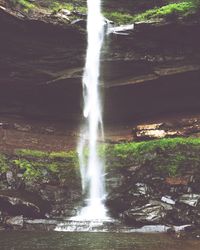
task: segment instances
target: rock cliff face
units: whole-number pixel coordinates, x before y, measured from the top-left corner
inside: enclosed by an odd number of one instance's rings
[[[199,98],[200,60],[199,45],[200,39],[198,35],[200,28],[199,22],[191,21],[187,23],[136,23],[133,31],[124,34],[112,33],[106,39],[102,55],[102,61],[101,65],[102,71],[102,90],[104,97],[104,113],[106,120],[131,120],[160,113],[196,111],[200,105]],[[59,119],[79,119],[81,112],[82,94],[81,83],[86,45],[85,20],[78,21],[73,24],[67,24],[61,19],[46,15],[30,17],[24,16],[20,13],[0,8],[0,23],[1,33],[0,50],[1,54],[0,63],[0,112],[5,113],[32,116],[55,117]]]
[[[34,115],[54,116],[55,115],[62,116],[62,113],[71,115],[81,109],[79,103],[80,97],[80,86],[74,76],[76,67],[82,67],[84,58],[83,55],[85,44],[85,40],[83,35],[79,28],[54,22],[53,18],[37,20],[24,17],[17,13],[9,13],[1,9],[0,15],[2,35],[1,44],[1,77],[0,81],[1,89],[1,112]]]
[[[140,117],[146,117],[161,113],[183,111],[185,112],[198,109],[198,94],[194,92],[199,90],[199,52],[195,53],[195,51],[199,51],[196,42],[198,39],[195,34],[200,29],[198,24],[165,23],[163,24],[136,24],[133,33],[129,36],[118,37],[113,36],[110,48],[110,53],[116,58],[106,67],[109,70],[111,78],[109,82],[106,105],[109,114],[113,108],[114,117],[120,117],[123,119],[128,119]],[[118,72],[117,76],[114,72]]]

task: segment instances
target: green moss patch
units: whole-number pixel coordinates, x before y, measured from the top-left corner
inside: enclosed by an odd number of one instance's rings
[[[200,138],[170,138],[168,139],[164,139],[142,142],[125,143],[113,145],[100,145],[99,152],[100,157],[105,158],[105,162],[107,171],[114,169],[128,169],[132,166],[138,166],[152,169],[150,170],[160,176],[166,177],[173,176],[179,176],[187,174],[190,172],[200,173]],[[22,177],[25,181],[50,182],[60,183],[64,185],[80,185],[80,179],[78,157],[76,151],[60,152],[46,152],[25,149],[17,150],[14,155],[8,155],[0,154],[0,173],[3,174],[12,168],[17,170],[22,173]],[[87,158],[87,153],[85,157]]]
[[[200,139],[192,138],[173,138],[169,139],[164,139],[135,143],[137,142],[108,146],[105,152],[107,160],[107,167],[110,168],[117,167],[121,168],[125,168],[138,165],[146,167],[151,167],[152,171],[156,172],[161,176],[176,176],[186,174],[190,171],[200,171]]]
[[[21,150],[16,150],[15,154],[11,155],[0,154],[0,174],[6,173],[9,169],[18,172],[22,173],[22,177],[26,183],[26,181],[46,183],[59,183],[65,185],[76,186],[80,184],[80,177],[78,164],[78,160],[76,152],[68,151],[70,152],[46,152],[27,149],[19,149]]]
[[[4,154],[0,154],[0,173],[2,173],[0,174],[5,173],[9,170],[9,166],[8,161],[5,155]]]
[[[80,12],[82,13],[86,13],[87,11],[86,5],[83,3],[79,1],[72,1],[66,2],[68,1],[64,2],[54,1],[50,0],[49,2],[48,0],[48,9],[49,9],[53,12],[57,12],[62,9],[66,9],[70,11],[75,11],[75,10]]]
[[[104,16],[108,19],[112,21],[117,24],[124,24],[133,23],[135,21],[135,17],[132,15],[128,13],[116,12],[116,11],[114,12],[104,12]]]
[[[143,21],[149,21],[163,18],[166,19],[175,19],[179,17],[186,17],[198,11],[199,11],[199,6],[196,1],[186,1],[182,2],[176,3],[171,3],[161,7],[156,7],[154,8],[138,14],[132,15],[128,13],[120,12],[112,12],[112,11],[104,13],[105,17],[113,21],[118,24],[124,24]]]
[[[151,9],[144,12],[135,16],[134,15],[134,20],[137,21],[149,20],[161,18],[175,18],[179,16],[186,16],[190,14],[194,11],[195,11],[195,7],[196,5],[192,2],[191,2],[187,1],[189,2],[172,3],[162,7],[158,8]]]
[[[24,149],[19,149],[21,150],[16,150],[16,154],[19,156],[24,157],[28,157],[41,158],[48,157],[49,153],[47,152],[40,151],[36,150]]]

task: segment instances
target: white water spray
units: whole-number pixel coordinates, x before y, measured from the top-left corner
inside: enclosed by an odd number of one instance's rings
[[[78,152],[81,171],[83,192],[87,194],[87,205],[81,210],[79,215],[74,218],[78,220],[107,220],[106,210],[104,204],[105,195],[104,182],[104,167],[102,162],[99,158],[97,151],[97,141],[99,137],[103,138],[103,130],[101,106],[99,92],[100,56],[102,46],[104,37],[104,19],[101,13],[101,4],[100,0],[87,0],[88,12],[87,23],[88,43],[85,67],[83,78],[84,111],[84,115],[86,122],[84,129],[82,129],[82,135],[78,145]],[[88,158],[86,161],[84,154],[85,149],[88,148]]]

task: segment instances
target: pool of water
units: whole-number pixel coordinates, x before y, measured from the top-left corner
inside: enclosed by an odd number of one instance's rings
[[[3,250],[59,250],[71,249],[70,250],[114,250],[118,249],[123,250],[200,250],[200,241],[196,240],[190,240],[176,239],[170,235],[164,234],[150,234],[128,233],[86,233],[74,232],[70,233],[56,232],[0,232],[0,249]]]

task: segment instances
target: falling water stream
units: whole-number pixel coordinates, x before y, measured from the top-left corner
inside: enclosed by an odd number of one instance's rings
[[[82,83],[83,85],[83,89],[84,107],[83,114],[85,122],[81,128],[81,134],[77,149],[79,159],[82,181],[82,188],[85,199],[85,204],[77,215],[58,225],[55,229],[57,231],[97,231],[102,230],[107,223],[114,222],[107,214],[107,210],[104,204],[106,196],[104,175],[105,177],[104,168],[104,161],[98,156],[98,140],[103,141],[104,137],[102,114],[101,98],[99,88],[100,66],[101,49],[103,44],[105,27],[107,29],[107,34],[116,32],[121,32],[121,30],[110,29],[109,22],[107,28],[105,25],[105,19],[101,13],[101,0],[87,0],[88,15],[87,16],[87,48],[86,59]],[[133,29],[133,25],[129,25],[128,29]],[[123,27],[122,31],[127,29]]]
[[[97,142],[98,138],[103,139],[103,134],[102,113],[99,89],[100,61],[100,56],[104,38],[104,19],[101,13],[101,0],[88,0],[87,3],[88,10],[87,25],[88,42],[85,66],[83,78],[83,86],[84,110],[83,114],[85,119],[85,124],[82,130],[82,135],[78,145],[78,151],[82,180],[82,186],[84,194],[86,194],[86,206],[82,209],[77,217],[78,220],[104,220],[107,218],[106,211],[104,204],[105,195],[104,180],[104,166],[98,155],[97,148]],[[88,156],[86,160],[85,154],[86,148],[88,151]]]

